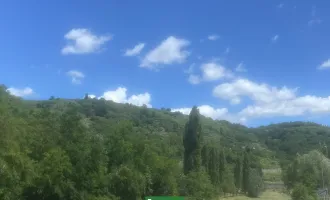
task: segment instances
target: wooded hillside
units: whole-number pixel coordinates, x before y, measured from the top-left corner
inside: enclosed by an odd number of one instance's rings
[[[102,200],[111,199],[132,200],[154,195],[184,195],[198,198],[208,196],[234,194],[241,192],[251,195],[258,195],[262,188],[246,188],[251,182],[260,183],[261,168],[270,167],[281,160],[283,164],[298,153],[305,153],[319,147],[319,142],[330,143],[330,128],[316,124],[299,122],[278,124],[256,128],[250,128],[225,121],[216,121],[200,116],[198,122],[201,126],[200,152],[201,156],[201,169],[190,173],[184,173],[184,151],[183,137],[187,130],[188,116],[172,112],[168,109],[153,109],[145,107],[138,107],[127,104],[119,104],[101,99],[61,99],[53,97],[44,101],[27,101],[10,95],[2,85],[0,91],[0,198],[5,200],[18,199],[34,200],[39,199],[73,199]],[[245,173],[250,175],[244,178]]]

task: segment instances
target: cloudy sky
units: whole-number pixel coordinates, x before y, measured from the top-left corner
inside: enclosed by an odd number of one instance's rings
[[[145,104],[149,107],[159,108],[164,107],[187,114],[193,105],[199,106],[201,114],[216,119],[223,119],[251,126],[287,121],[303,120],[329,124],[330,102],[330,47],[330,16],[328,10],[330,2],[317,0],[264,1],[256,0],[244,1],[240,0],[224,1],[215,0],[193,1],[183,1],[171,0],[165,1],[143,0],[139,1],[101,0],[89,1],[85,0],[31,1],[6,0],[0,2],[0,45],[0,82],[6,85],[12,94],[28,99],[47,99],[51,96],[66,98],[82,98],[86,92],[96,98],[102,97],[120,103],[129,103],[139,106]]]

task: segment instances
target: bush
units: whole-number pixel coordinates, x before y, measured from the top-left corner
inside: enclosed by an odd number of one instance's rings
[[[181,182],[180,195],[183,196],[190,197],[187,199],[191,200],[194,200],[211,199],[215,196],[215,190],[213,185],[212,185],[208,175],[204,172],[191,172],[187,175],[182,177]]]
[[[249,198],[250,197],[259,197],[261,193],[264,189],[264,186],[262,178],[258,170],[256,169],[250,169],[249,175],[248,186],[247,190]]]
[[[307,187],[302,184],[298,184],[296,185],[295,185],[291,194],[292,200],[316,200],[315,195],[316,194],[310,194],[310,192],[308,191],[310,191]]]
[[[236,187],[234,181],[234,176],[230,169],[227,167],[226,167],[224,172],[223,173],[223,179],[222,188],[224,195],[229,194],[235,194],[236,192]]]

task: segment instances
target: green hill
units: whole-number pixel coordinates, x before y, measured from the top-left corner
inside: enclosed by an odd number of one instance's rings
[[[193,174],[186,176],[182,174],[183,143],[182,139],[188,117],[180,113],[172,112],[168,109],[156,109],[116,103],[102,99],[62,99],[52,97],[48,100],[40,101],[25,100],[9,95],[4,86],[0,88],[0,168],[0,199],[49,199],[53,200],[70,199],[104,200],[109,199],[134,199],[148,195],[187,195],[191,193],[196,196],[225,192],[234,193],[232,189],[223,184],[213,188],[215,179],[202,173]],[[247,148],[252,150],[251,165],[257,166],[260,161],[265,174],[264,179],[268,181],[280,181],[279,163],[284,165],[298,153],[303,154],[330,142],[330,128],[313,123],[297,122],[276,124],[255,128],[251,128],[225,121],[214,120],[201,116],[202,136],[202,145],[220,159],[224,158],[226,169],[230,171],[229,177],[220,176],[224,171],[217,175],[228,183],[233,183],[234,170],[238,159],[242,159],[244,153]],[[208,174],[211,169],[208,165],[212,160],[206,163],[204,158],[203,165]]]

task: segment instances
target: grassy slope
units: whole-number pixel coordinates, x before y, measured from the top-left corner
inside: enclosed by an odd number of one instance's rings
[[[258,198],[251,198],[244,196],[237,196],[233,197],[221,198],[218,200],[251,200],[255,199],[262,200],[291,200],[290,196],[289,196],[286,194],[274,191],[268,190],[267,190]]]

